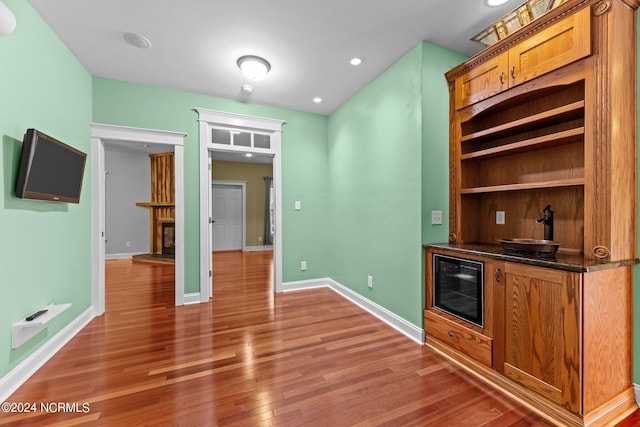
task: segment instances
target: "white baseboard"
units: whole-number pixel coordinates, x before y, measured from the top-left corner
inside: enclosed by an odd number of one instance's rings
[[[636,402],[640,407],[640,384],[634,384],[634,388],[635,394]]]
[[[245,253],[246,252],[251,251],[262,251],[273,250],[273,246],[271,245],[267,245],[263,246],[248,246],[244,248]]]
[[[295,291],[309,289],[325,287],[331,287],[332,280],[328,278],[321,278],[315,279],[298,281],[284,282],[282,285],[282,291],[285,292]]]
[[[193,293],[185,294],[184,297],[183,304],[185,305],[198,304],[202,302],[200,299],[200,294],[199,292],[197,293]]]
[[[386,323],[411,339],[420,344],[424,344],[424,330],[391,312],[385,308],[355,292],[332,279],[328,278],[321,278],[312,280],[296,281],[283,283],[283,291],[286,292],[324,287],[328,287],[340,295]]]
[[[0,402],[4,402],[41,367],[52,357],[70,340],[79,332],[95,317],[94,312],[94,307],[91,306],[67,325],[53,337],[46,342],[32,353],[23,361],[3,377],[0,380]]]
[[[131,258],[136,255],[144,254],[146,252],[133,252],[135,253],[130,253],[110,254],[105,254],[105,260],[120,259]]]

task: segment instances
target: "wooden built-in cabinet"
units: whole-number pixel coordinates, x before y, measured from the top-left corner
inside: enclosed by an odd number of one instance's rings
[[[478,246],[471,247],[435,244],[426,246],[426,307],[424,315],[426,344],[449,357],[476,375],[526,403],[559,425],[607,425],[636,409],[632,380],[632,261],[609,264],[596,263],[572,264],[563,258],[559,261],[538,259],[529,264],[519,261],[518,257],[489,252],[484,256]],[[484,324],[481,328],[437,309],[433,303],[433,253],[482,262],[484,266]],[[580,257],[568,256],[568,261]]]
[[[490,58],[480,63],[455,79],[455,108],[459,109],[492,96],[503,91],[580,59],[590,54],[590,11],[586,9],[568,17],[518,44],[511,47],[506,51]]]
[[[636,408],[632,382],[632,265],[636,263],[637,199],[636,13],[640,0],[570,0],[446,73],[450,91],[450,176],[449,243],[427,246],[425,318],[426,343],[485,380],[520,399],[560,425],[608,425]],[[432,256],[434,252],[484,262],[484,326],[480,328],[432,307]],[[533,260],[503,254],[498,240],[517,238],[543,239],[543,226],[537,222],[547,204],[554,211],[554,240],[560,244],[557,259]],[[505,212],[505,224],[496,224],[496,211]]]

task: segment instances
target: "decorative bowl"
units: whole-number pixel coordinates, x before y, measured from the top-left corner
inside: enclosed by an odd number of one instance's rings
[[[540,257],[553,257],[556,253],[560,245],[559,242],[548,240],[540,240],[525,238],[516,238],[512,239],[501,239],[500,242],[505,252],[505,253],[514,255]]]

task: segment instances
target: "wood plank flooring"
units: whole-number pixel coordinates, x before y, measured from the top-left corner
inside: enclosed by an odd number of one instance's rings
[[[274,295],[272,291],[272,252],[231,252],[214,255],[214,297],[211,303],[174,307],[173,266],[117,260],[107,262],[106,314],[95,319],[11,396],[7,401],[38,404],[38,411],[20,414],[0,414],[0,424],[33,426],[78,425],[140,426],[144,425],[191,426],[550,426],[543,419],[464,373],[428,348],[422,347],[328,289],[310,290]],[[78,405],[51,413],[40,410],[39,405],[61,402]]]

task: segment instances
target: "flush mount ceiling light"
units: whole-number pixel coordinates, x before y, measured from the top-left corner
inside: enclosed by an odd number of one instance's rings
[[[250,94],[252,93],[254,88],[252,85],[248,84],[243,84],[241,87],[241,91],[245,94]]]
[[[130,45],[143,49],[145,49],[151,46],[151,42],[145,37],[141,35],[133,33],[125,33],[123,37]]]
[[[0,3],[0,35],[5,35],[9,34],[15,30],[16,24],[16,20],[13,14],[1,0]]]
[[[313,98],[313,102],[316,103],[322,103],[322,98],[318,97],[314,97],[316,98]]]
[[[491,7],[495,7],[499,6],[508,2],[510,0],[486,0],[486,4]]]
[[[354,57],[350,60],[350,64],[354,66],[357,66],[361,64],[362,63],[362,59],[359,57]]]
[[[260,80],[265,77],[270,70],[271,66],[268,61],[260,57],[252,55],[241,56],[237,61],[237,65],[245,75],[248,78],[255,81]]]

